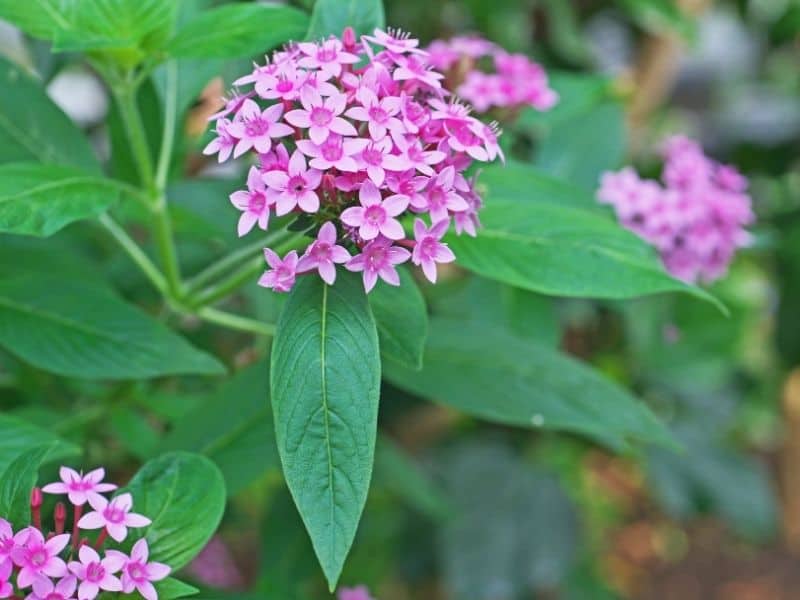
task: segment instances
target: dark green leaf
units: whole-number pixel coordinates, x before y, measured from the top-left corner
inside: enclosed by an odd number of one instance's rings
[[[380,376],[380,359],[376,327],[360,280],[352,274],[340,273],[334,286],[327,286],[319,278],[305,278],[297,284],[287,302],[279,320],[272,350],[271,381],[272,402],[278,448],[287,482],[312,540],[317,555],[331,588],[335,587],[347,554],[351,546],[366,499],[373,465],[377,420]]]
[[[3,83],[4,92],[0,96],[0,163],[32,160],[47,163],[71,165],[80,167],[94,174],[100,174],[100,166],[85,136],[49,98],[39,82],[5,59],[0,58],[0,79]],[[30,6],[37,3],[11,1],[14,6]],[[0,0],[0,12],[4,6],[7,0]]]
[[[279,464],[270,404],[268,396],[269,384],[269,366],[259,363],[239,373],[224,384],[208,399],[201,402],[195,411],[185,416],[162,442],[162,450],[189,450],[204,454],[217,464],[224,476],[228,494],[235,494],[270,469],[277,468]]]
[[[142,536],[147,538],[152,560],[163,562],[171,566],[175,572],[194,558],[206,544],[218,527],[225,508],[225,485],[219,469],[207,458],[187,452],[172,452],[164,455],[145,464],[134,477],[124,491],[133,494],[135,511],[152,518],[152,524],[145,530],[130,530],[131,543]]]
[[[389,362],[384,365],[386,376],[395,386],[454,407],[476,417],[508,425],[569,431],[587,435],[613,448],[626,449],[632,440],[670,444],[670,434],[647,408],[624,389],[585,365],[554,350],[478,324],[440,318],[433,318],[422,370],[417,372]]]
[[[127,406],[117,406],[112,409],[109,418],[110,431],[117,442],[135,457],[141,460],[146,460],[155,455],[159,440],[159,434],[146,416]]]
[[[378,285],[369,296],[369,303],[375,317],[379,336],[381,355],[390,358],[407,366],[417,369],[422,366],[422,357],[428,325],[427,308],[423,297],[413,278],[406,269],[399,269],[401,286]]]
[[[522,202],[517,198],[508,199],[495,196],[490,192],[481,215],[482,227],[477,238],[450,235],[446,238],[461,265],[486,277],[547,295],[604,298],[625,298],[672,291],[684,291],[706,299],[712,298],[701,290],[674,279],[665,272],[653,249],[637,237],[603,216],[587,210],[545,202]]]
[[[313,9],[306,39],[316,40],[332,35],[339,37],[347,26],[354,27],[356,34],[372,34],[374,28],[385,28],[385,16],[382,0],[317,0]]]
[[[155,585],[159,600],[173,600],[189,596],[193,596],[199,593],[198,589],[179,580],[171,577],[154,584]]]
[[[0,415],[0,474],[4,471],[12,461],[24,452],[39,446],[46,445],[52,447],[48,457],[54,460],[77,453],[79,449],[75,446],[61,440],[51,432],[22,420],[8,415]]]
[[[291,40],[300,39],[308,27],[308,18],[303,12],[290,7],[252,3],[250,4],[231,4],[203,12],[183,26],[171,41],[167,50],[172,56],[184,58],[234,58],[262,54],[274,47]]]
[[[99,286],[85,286],[83,282],[54,274],[47,278],[20,273],[0,279],[0,344],[20,358],[44,370],[67,376],[95,379],[145,378],[174,374],[218,374],[226,372],[224,367],[213,357],[196,349],[159,322],[118,298],[114,293]]]
[[[0,166],[0,232],[41,236],[51,235],[74,221],[98,217],[119,197],[118,187],[113,182],[72,167],[27,163],[11,163]]]

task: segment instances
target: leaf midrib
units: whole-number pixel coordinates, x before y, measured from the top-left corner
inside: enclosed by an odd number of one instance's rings
[[[321,387],[322,405],[325,434],[325,443],[328,461],[329,496],[330,514],[330,543],[331,552],[335,552],[335,491],[333,479],[333,462],[331,444],[329,413],[327,393],[326,352],[327,316],[328,285],[323,283],[322,302],[322,309],[320,329],[321,349],[320,348],[321,358],[320,362],[321,372]]]
[[[49,190],[55,188],[66,186],[72,186],[83,183],[95,183],[99,186],[110,187],[102,180],[92,176],[86,176],[80,175],[40,184],[16,193],[10,194],[4,194],[0,193],[0,203],[5,202],[9,202],[38,194]]]

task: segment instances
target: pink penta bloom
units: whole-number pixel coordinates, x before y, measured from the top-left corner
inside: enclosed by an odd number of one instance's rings
[[[0,518],[0,566],[11,562],[12,558],[12,554],[16,546],[13,530],[9,522],[4,519]]]
[[[123,541],[127,536],[129,527],[136,528],[145,527],[151,524],[151,520],[143,515],[130,512],[133,505],[133,500],[130,493],[125,493],[114,498],[110,501],[100,496],[90,497],[89,502],[94,511],[83,516],[78,523],[79,528],[88,530],[105,528],[111,538],[118,542]]]
[[[348,251],[342,246],[336,244],[337,234],[335,225],[331,222],[326,222],[320,229],[317,239],[309,246],[305,253],[300,259],[297,266],[297,272],[302,273],[316,269],[323,280],[329,285],[333,285],[336,277],[335,264],[342,264],[347,262],[351,257]]]
[[[122,591],[121,581],[114,574],[121,570],[125,562],[124,557],[117,552],[109,553],[102,559],[95,550],[84,544],[79,551],[79,561],[71,561],[68,566],[69,570],[80,582],[78,589],[78,600],[93,600],[101,590],[113,592]]]
[[[8,598],[12,596],[14,591],[13,587],[9,581],[10,580],[13,568],[12,562],[7,560],[0,563],[0,598]]]
[[[292,251],[282,260],[275,252],[268,248],[264,248],[264,253],[266,261],[271,269],[263,274],[257,283],[261,286],[273,289],[273,291],[285,293],[290,291],[294,285],[296,276],[299,258],[296,251]]]
[[[73,505],[80,506],[84,505],[91,496],[115,490],[117,486],[110,483],[103,483],[106,471],[102,468],[98,468],[84,475],[66,466],[62,466],[59,471],[61,482],[52,483],[44,486],[41,491],[51,494],[67,494],[69,500]]]
[[[298,62],[299,66],[309,69],[318,69],[333,76],[338,76],[341,74],[343,65],[349,65],[359,62],[358,56],[344,50],[342,42],[335,38],[331,38],[318,44],[309,42],[297,44],[298,48],[304,56]]]
[[[362,151],[370,141],[365,139],[355,138],[344,138],[339,135],[331,134],[320,146],[309,140],[299,140],[296,147],[307,156],[311,157],[310,166],[323,171],[334,169],[341,171],[352,172],[358,171],[358,164],[353,156]]]
[[[358,132],[352,124],[340,116],[345,110],[347,103],[347,97],[340,93],[324,98],[316,91],[307,87],[301,92],[300,99],[303,108],[287,112],[285,118],[288,122],[296,127],[308,129],[309,138],[316,144],[323,144],[331,133],[347,136],[357,136]]]
[[[316,169],[308,169],[305,156],[297,149],[292,155],[288,165],[288,171],[276,170],[269,171],[263,174],[263,179],[269,187],[268,195],[276,207],[276,215],[281,216],[287,214],[297,207],[306,212],[313,213],[319,209],[320,203],[316,190],[321,183],[322,173]]]
[[[359,192],[359,199],[361,206],[352,207],[345,210],[341,216],[342,222],[350,226],[359,228],[359,236],[364,240],[372,240],[381,235],[393,240],[398,240],[404,238],[404,232],[401,224],[395,217],[404,212],[408,205],[407,197],[400,195],[393,195],[383,200],[380,192],[372,181],[367,180],[363,183]]]
[[[171,569],[168,565],[157,562],[148,562],[149,550],[147,541],[143,538],[136,542],[132,549],[130,557],[116,551],[110,551],[106,554],[120,561],[122,565],[121,584],[123,593],[130,594],[137,590],[146,600],[157,600],[157,593],[152,583],[165,579],[170,574]]]
[[[46,577],[40,577],[33,581],[33,594],[29,595],[26,600],[74,600],[74,596],[77,586],[77,580],[74,576],[68,575],[55,583],[50,579]]]
[[[30,587],[35,579],[40,576],[53,577],[61,577],[67,574],[66,564],[58,555],[65,548],[69,541],[69,534],[56,535],[46,541],[41,532],[32,526],[19,532],[15,537],[16,547],[12,553],[13,562],[20,568],[17,578],[17,588],[24,589]]]
[[[356,157],[359,162],[359,168],[366,170],[367,175],[373,182],[377,186],[381,186],[385,180],[386,174],[386,170],[391,168],[393,164],[393,155],[390,154],[393,146],[391,142],[388,138],[384,137],[382,140],[369,142],[367,146],[362,150],[361,154]]]
[[[242,212],[237,225],[237,233],[241,237],[249,233],[256,224],[263,230],[267,230],[269,219],[271,203],[268,198],[267,190],[260,171],[255,167],[251,167],[248,174],[247,185],[248,191],[238,190],[229,195],[231,203]]]
[[[272,139],[287,136],[293,134],[293,129],[286,124],[278,122],[283,113],[283,104],[275,104],[262,111],[256,102],[248,98],[243,104],[232,123],[227,128],[227,132],[238,139],[233,152],[234,158],[239,157],[247,151],[253,149],[260,153],[268,153],[272,145]]]
[[[390,28],[385,32],[376,28],[371,36],[364,36],[365,39],[384,47],[392,53],[397,54],[411,53],[422,54],[426,52],[418,48],[419,44],[419,40],[411,37],[411,34],[395,28]]]
[[[396,270],[396,265],[406,262],[410,257],[410,253],[406,249],[392,245],[392,240],[384,238],[379,238],[370,242],[363,247],[360,254],[351,259],[345,266],[350,271],[363,273],[363,281],[366,292],[369,293],[374,287],[379,277],[391,285],[396,286],[400,285],[399,275]]]
[[[454,187],[455,170],[452,166],[448,166],[439,173],[435,178],[431,178],[424,193],[427,203],[427,209],[433,221],[437,222],[448,219],[450,215],[450,211],[455,212],[465,211],[469,209],[469,206],[462,196],[458,194]]]
[[[435,283],[437,278],[437,263],[449,263],[455,261],[455,256],[448,246],[440,241],[449,228],[449,219],[440,221],[429,228],[425,224],[421,219],[415,219],[414,226],[415,243],[412,253],[411,259],[414,264],[421,266],[424,274],[430,282]]]
[[[343,588],[337,592],[337,600],[374,600],[370,594],[368,588],[365,586],[359,586],[352,588]]]
[[[368,123],[368,131],[373,140],[379,140],[385,137],[388,130],[400,133],[402,126],[400,121],[396,116],[400,113],[401,99],[396,96],[388,96],[381,99],[369,88],[362,88],[357,95],[361,105],[350,108],[345,115],[357,121]]]
[[[209,155],[218,154],[218,162],[222,163],[229,159],[238,140],[228,131],[231,125],[231,121],[226,118],[220,118],[216,123],[215,129],[217,136],[203,150],[203,155]]]

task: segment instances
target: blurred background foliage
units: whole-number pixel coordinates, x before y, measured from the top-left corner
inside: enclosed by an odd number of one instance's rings
[[[713,157],[737,164],[751,180],[758,221],[755,246],[739,255],[728,277],[711,290],[730,308],[730,318],[688,296],[671,295],[626,302],[595,302],[541,297],[452,270],[444,285],[423,288],[436,322],[455,316],[507,336],[558,346],[597,367],[644,398],[680,440],[683,449],[636,448],[620,455],[578,437],[484,424],[385,384],[380,415],[381,438],[372,490],[342,583],[366,583],[380,600],[512,600],[534,598],[591,598],[768,600],[800,597],[800,298],[800,2],[796,0],[491,0],[386,0],[386,21],[426,41],[476,31],[511,50],[527,53],[546,66],[563,101],[550,113],[523,112],[508,131],[514,157],[591,192],[601,172],[630,162],[646,173],[658,172],[657,143],[668,133],[682,132],[698,138]],[[0,419],[24,419],[88,447],[88,463],[105,462],[122,478],[145,460],[169,448],[206,453],[223,469],[231,505],[220,535],[190,570],[208,590],[206,597],[313,599],[327,597],[309,542],[280,476],[266,390],[265,341],[254,345],[250,336],[201,330],[189,320],[181,325],[196,341],[243,369],[221,387],[175,377],[152,387],[143,383],[103,384],[57,378],[0,352]],[[172,184],[173,217],[181,237],[180,256],[199,265],[233,247],[234,212],[228,210],[227,195],[237,187],[242,165],[223,170],[200,159],[208,117],[236,73],[245,72],[250,61],[198,61],[180,72],[179,105],[186,130],[173,169],[190,177]],[[91,134],[99,151],[125,156],[120,121],[97,78],[69,54],[51,54],[47,46],[3,26],[4,74],[17,62],[37,71],[55,101]],[[157,302],[132,266],[91,225],[75,225],[47,243],[0,237],[0,265],[45,253],[54,271],[65,263],[95,279],[97,261],[125,294],[145,304]],[[159,71],[138,98],[154,148],[161,128],[161,75]],[[254,282],[235,302],[272,322],[280,307],[275,295],[259,293]],[[182,1],[182,19],[213,1]],[[112,164],[114,175],[126,180],[129,160]],[[497,185],[515,186],[513,173]]]

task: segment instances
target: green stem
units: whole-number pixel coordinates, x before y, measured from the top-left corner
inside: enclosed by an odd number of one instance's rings
[[[196,275],[187,282],[187,289],[190,293],[198,291],[205,285],[217,278],[228,273],[229,271],[255,254],[260,252],[264,247],[269,247],[274,244],[283,242],[287,237],[291,236],[291,232],[284,230],[280,230],[257,241],[231,253],[225,256]]]
[[[165,64],[166,74],[165,107],[164,126],[155,178],[155,188],[162,195],[166,188],[175,135],[177,120],[177,65],[175,61],[170,61]]]
[[[134,160],[142,185],[149,192],[153,193],[154,177],[151,157],[141,116],[136,100],[136,87],[127,86],[116,94],[118,104],[126,132],[129,139]]]
[[[181,300],[183,293],[183,287],[177,253],[173,237],[171,219],[168,211],[165,197],[161,195],[153,209],[153,231],[167,282],[168,295],[172,299]]]
[[[275,332],[275,325],[268,323],[263,323],[256,320],[243,317],[208,307],[197,310],[195,314],[202,319],[231,329],[272,337]]]
[[[163,294],[167,291],[167,283],[163,275],[135,241],[128,235],[126,231],[107,214],[104,214],[99,217],[100,224],[106,229],[133,261],[141,270],[159,292]]]

